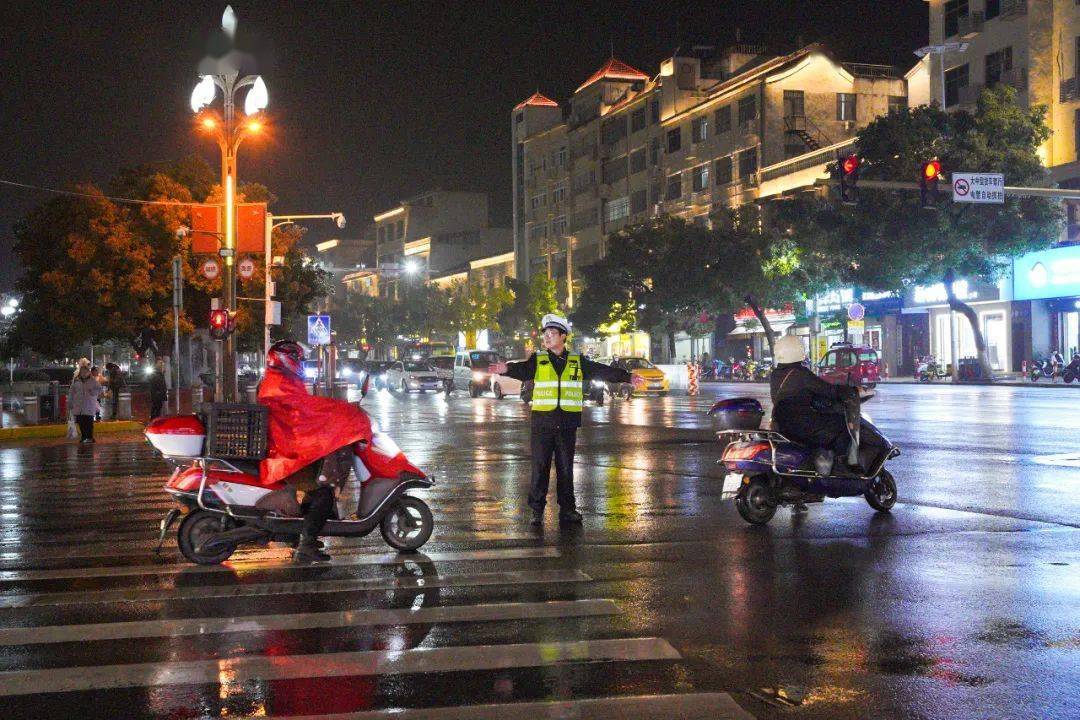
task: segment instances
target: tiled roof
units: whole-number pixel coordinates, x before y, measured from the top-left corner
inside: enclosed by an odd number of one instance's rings
[[[580,86],[575,92],[578,92],[596,82],[600,80],[605,79],[628,81],[649,80],[649,76],[642,72],[612,57],[607,63]]]
[[[558,103],[543,95],[539,92],[537,92],[514,107],[514,112],[528,106],[539,106],[558,107]]]

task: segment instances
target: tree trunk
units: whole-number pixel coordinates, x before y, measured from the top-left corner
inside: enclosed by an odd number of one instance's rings
[[[993,380],[993,371],[990,364],[987,348],[984,336],[979,325],[978,315],[971,306],[957,298],[954,293],[953,284],[956,276],[951,269],[945,274],[944,283],[950,309],[959,313],[965,317],[971,326],[976,348],[978,361],[983,379]],[[953,381],[957,382],[959,378],[958,369],[958,358],[953,357]]]
[[[667,335],[670,362],[674,363],[676,360],[675,355],[676,351],[676,347],[675,332],[669,331]]]
[[[775,353],[774,349],[775,341],[775,335],[770,322],[765,313],[751,295],[746,295],[745,301],[761,324],[769,346],[770,355],[775,359]]]

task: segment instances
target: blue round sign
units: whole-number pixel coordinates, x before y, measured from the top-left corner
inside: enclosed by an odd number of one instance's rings
[[[848,309],[848,316],[849,320],[858,321],[863,320],[865,316],[865,307],[861,304],[856,302],[851,304]]]

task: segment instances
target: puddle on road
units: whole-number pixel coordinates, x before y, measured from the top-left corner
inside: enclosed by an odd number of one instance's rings
[[[1015,620],[1001,619],[996,619],[988,622],[981,631],[974,634],[973,638],[980,641],[997,645],[1011,644],[1032,647],[1039,645],[1045,645],[1046,640],[1042,633],[1030,628],[1023,623]]]
[[[955,667],[955,661],[949,658],[933,652],[930,642],[921,638],[905,636],[898,633],[885,633],[871,647],[869,663],[870,670],[887,674],[920,676],[936,678],[950,684],[960,684],[976,687],[984,686],[993,682],[990,678],[962,672]]]

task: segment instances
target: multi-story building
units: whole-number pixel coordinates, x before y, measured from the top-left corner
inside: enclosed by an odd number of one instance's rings
[[[489,226],[488,195],[481,193],[434,190],[403,201],[398,205],[374,216],[376,243],[376,266],[383,280],[376,283],[380,295],[393,295],[401,273],[433,279],[457,273],[461,267],[468,268],[469,263],[503,255],[512,250],[511,229]],[[383,271],[386,266],[393,268],[393,272]]]
[[[1080,188],[1080,5],[1075,0],[927,0],[930,6],[929,33],[930,45],[946,45],[948,52],[930,56],[931,96],[948,109],[973,105],[985,87],[1001,83],[1013,85],[1023,106],[1045,105],[1051,135],[1039,151],[1053,181],[1066,188]],[[1052,348],[1068,352],[1080,347],[1080,220],[1080,203],[1066,202],[1068,224],[1058,247],[1016,259],[1013,275],[1002,282],[997,293],[985,288],[973,302],[997,370],[1020,370],[1023,360],[1046,355]],[[929,350],[946,360],[950,360],[955,331],[959,357],[972,354],[975,344],[966,322],[952,323],[946,304],[940,299],[927,309]]]
[[[606,237],[626,226],[664,213],[707,224],[713,212],[813,185],[840,151],[851,148],[857,129],[888,110],[907,106],[910,92],[925,94],[926,68],[923,64],[900,76],[887,66],[839,63],[821,45],[811,45],[784,56],[771,56],[760,46],[736,45],[720,53],[699,46],[661,62],[659,73],[651,77],[613,58],[576,90],[564,107],[537,92],[512,110],[514,221],[514,246],[519,277],[542,271],[560,280],[567,306],[572,307],[578,269],[604,256]]]

